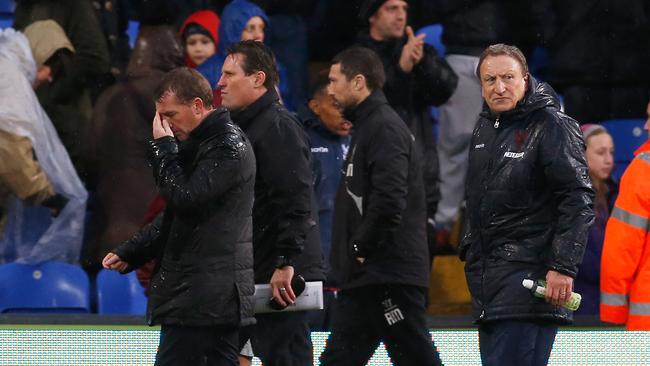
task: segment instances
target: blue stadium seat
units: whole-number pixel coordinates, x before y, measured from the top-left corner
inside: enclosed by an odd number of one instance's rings
[[[422,28],[416,32],[416,35],[426,34],[424,41],[427,44],[433,46],[436,50],[440,57],[444,57],[446,53],[446,48],[442,41],[441,37],[442,37],[443,28],[441,24],[432,24]]]
[[[97,287],[98,314],[121,314],[144,315],[146,311],[147,299],[144,294],[144,290],[138,280],[134,271],[124,275],[122,275],[117,272],[105,269],[103,269],[98,273],[97,280]]]
[[[608,130],[614,141],[615,151],[615,161],[629,162],[634,158],[633,154],[635,150],[648,140],[647,133],[642,129],[645,123],[645,119],[618,119],[614,120],[607,120],[600,123]]]
[[[34,265],[30,264],[12,263],[0,265],[0,313],[41,313],[45,312],[62,313],[82,313],[90,311],[89,287],[89,280],[87,275],[81,267],[61,262],[50,261]]]

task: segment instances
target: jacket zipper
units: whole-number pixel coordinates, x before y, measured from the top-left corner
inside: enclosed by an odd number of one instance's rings
[[[497,129],[499,126],[500,121],[499,120],[500,116],[497,116],[494,124],[494,128]]]

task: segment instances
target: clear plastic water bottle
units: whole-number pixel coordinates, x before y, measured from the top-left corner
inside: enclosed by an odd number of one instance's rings
[[[537,283],[530,279],[524,279],[522,283],[523,286],[528,289],[532,292],[534,296],[541,298],[545,298],[546,287],[546,281],[542,280],[538,280]],[[568,301],[565,304],[561,305],[569,310],[574,311],[578,309],[581,302],[581,295],[573,291]]]

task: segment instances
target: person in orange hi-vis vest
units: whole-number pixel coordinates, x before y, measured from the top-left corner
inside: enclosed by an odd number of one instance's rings
[[[622,176],[619,195],[607,225],[601,263],[601,297],[600,314],[603,321],[614,323],[625,324],[628,330],[650,330],[650,139],[635,152],[635,157]],[[647,108],[648,118],[643,129],[650,131],[650,102]]]

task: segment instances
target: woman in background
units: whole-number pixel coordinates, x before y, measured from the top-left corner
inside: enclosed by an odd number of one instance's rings
[[[613,179],[611,175],[614,165],[614,144],[611,136],[603,126],[595,124],[586,124],[581,127],[586,146],[586,155],[589,171],[596,197],[594,202],[595,220],[589,231],[588,242],[586,247],[585,254],[576,279],[574,291],[582,295],[582,301],[580,307],[574,314],[587,315],[599,315],[600,293],[600,264],[606,225],[618,192],[618,184]]]

